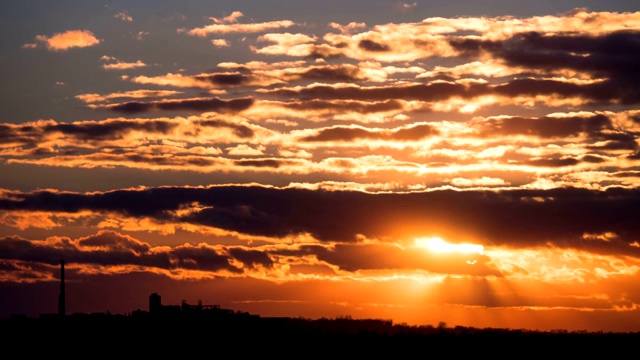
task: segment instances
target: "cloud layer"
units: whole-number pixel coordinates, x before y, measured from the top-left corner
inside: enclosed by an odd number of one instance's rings
[[[640,39],[640,12],[606,12],[577,8],[567,13],[531,17],[499,16],[426,17],[422,21],[317,23],[289,17],[256,20],[237,10],[196,19],[174,14],[149,27],[141,13],[119,9],[106,16],[119,30],[109,33],[86,28],[35,36],[35,43],[24,43],[19,51],[33,55],[43,46],[42,58],[55,66],[57,95],[49,110],[65,108],[65,118],[7,119],[0,126],[0,288],[16,296],[7,301],[6,311],[41,312],[44,305],[27,307],[22,300],[55,284],[59,261],[64,257],[77,290],[86,300],[77,309],[103,308],[107,297],[92,295],[88,283],[115,291],[118,285],[130,287],[144,304],[153,287],[220,300],[230,307],[276,315],[291,315],[290,311],[321,316],[352,314],[416,323],[444,321],[482,326],[555,327],[629,329],[640,320],[640,291],[636,290],[640,265],[640,224],[635,213],[640,207],[640,76],[637,67]],[[418,4],[397,4],[390,12],[418,11]],[[452,246],[439,249],[424,245],[439,239]],[[460,243],[482,251],[458,251]],[[92,67],[73,72],[73,64]],[[94,79],[82,87],[82,76]]]

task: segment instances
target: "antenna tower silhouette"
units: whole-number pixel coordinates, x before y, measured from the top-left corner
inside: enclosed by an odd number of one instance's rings
[[[60,291],[58,299],[58,315],[61,316],[65,316],[66,314],[65,283],[64,271],[64,267],[65,261],[61,259],[60,264]]]

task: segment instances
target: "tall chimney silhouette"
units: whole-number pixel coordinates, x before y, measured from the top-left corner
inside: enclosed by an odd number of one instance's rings
[[[66,315],[65,292],[65,287],[64,268],[64,264],[65,264],[64,260],[60,260],[60,291],[58,299],[58,315],[60,316],[64,316]]]

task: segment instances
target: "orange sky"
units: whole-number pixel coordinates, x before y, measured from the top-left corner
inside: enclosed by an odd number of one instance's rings
[[[596,8],[571,0],[556,8],[496,7],[462,10],[426,4],[373,2],[368,13],[358,12],[358,2],[346,4],[340,15],[313,7],[277,12],[262,3],[163,5],[153,10],[119,1],[98,9],[86,4],[76,10],[85,17],[45,18],[52,5],[0,4],[3,32],[15,35],[1,46],[4,115],[0,128],[0,317],[56,312],[61,258],[65,260],[67,311],[127,313],[137,309],[148,310],[148,295],[159,292],[164,304],[205,303],[267,316],[381,318],[398,323],[553,330],[640,331],[640,225],[636,214],[640,207],[640,76],[637,67],[640,39],[640,9],[627,3]]]

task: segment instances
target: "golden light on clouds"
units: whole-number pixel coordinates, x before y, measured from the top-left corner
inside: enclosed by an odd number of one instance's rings
[[[68,31],[57,33],[51,36],[41,35],[36,35],[36,40],[44,44],[47,49],[54,51],[65,51],[72,48],[80,48],[92,46],[99,44],[102,41],[95,36],[90,30],[68,30]]]
[[[405,4],[371,1],[366,11],[347,1],[334,9],[304,0],[295,6],[273,8],[261,1],[238,10],[223,4],[100,7],[100,12],[78,7],[71,15],[54,2],[40,3],[42,17],[28,7],[12,7],[0,29],[16,38],[0,44],[3,56],[3,121],[0,128],[0,292],[10,294],[0,301],[0,315],[43,312],[49,304],[29,302],[25,294],[39,294],[54,281],[60,258],[68,259],[69,276],[81,294],[91,286],[113,297],[77,300],[84,311],[122,304],[112,311],[130,311],[146,301],[148,288],[178,289],[171,297],[192,297],[265,315],[329,317],[336,314],[391,319],[397,322],[526,328],[636,329],[640,321],[640,238],[636,211],[640,206],[640,83],[637,62],[640,51],[640,13],[633,4],[599,4],[597,9],[569,8],[562,2],[532,5],[510,4],[511,14],[500,7],[465,5],[465,14],[454,14],[452,0]],[[119,297],[124,286],[132,291],[128,298]]]

